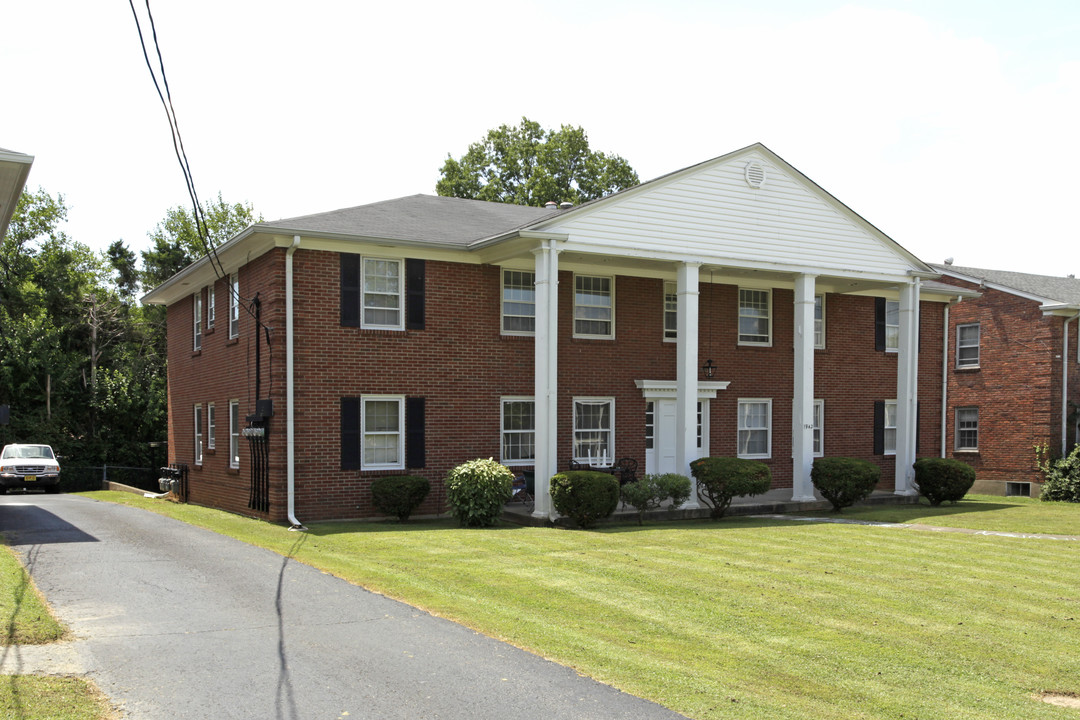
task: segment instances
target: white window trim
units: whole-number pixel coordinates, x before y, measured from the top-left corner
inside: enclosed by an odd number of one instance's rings
[[[975,322],[973,323],[965,323],[956,325],[956,340],[955,367],[958,369],[975,369],[980,367],[981,359],[981,322]],[[962,328],[969,328],[972,327],[977,328],[978,336],[976,344],[974,346],[978,352],[974,363],[961,364],[960,352],[961,348],[960,340]],[[969,344],[967,347],[973,347]]]
[[[207,424],[206,449],[211,450],[216,449],[216,415],[214,403],[208,403],[207,408]]]
[[[229,278],[229,338],[231,339],[239,337],[239,286],[238,273],[233,272]]]
[[[890,429],[894,430],[893,448],[889,449],[883,438],[883,445],[884,447],[883,454],[887,456],[895,456],[897,451],[896,448],[896,433],[897,425],[890,426],[885,423],[889,415],[888,410],[890,405],[894,407],[893,417],[898,420],[898,405],[897,400],[893,399],[884,401],[883,434]]]
[[[506,290],[506,272],[518,272],[532,276],[534,285],[533,312],[534,329],[536,316],[535,311],[536,306],[535,289],[535,272],[528,270],[517,270],[510,268],[500,268],[500,331],[502,335],[511,336],[535,336],[535,330],[531,331],[517,331],[505,329],[506,311],[506,300],[505,296]],[[511,317],[527,317],[529,316],[515,315]]]
[[[818,435],[819,440],[817,448],[813,450],[813,457],[824,457],[824,399],[814,399],[813,406],[815,410],[815,418],[817,421],[814,428]]]
[[[535,466],[535,396],[502,396],[500,400],[500,457],[502,464],[512,467],[517,466]],[[507,403],[516,403],[518,402],[527,402],[533,404],[534,429],[530,432],[533,436],[534,457],[530,458],[515,459],[509,460],[505,457],[506,436],[509,432],[518,435],[526,435],[531,431],[521,430],[507,430],[505,424],[505,411]]]
[[[815,300],[820,297],[821,308],[820,331],[820,344],[818,341],[819,330],[818,325],[818,321],[815,317],[814,327],[815,349],[825,349],[826,345],[826,299],[824,293],[815,294]]]
[[[763,347],[771,347],[773,343],[773,294],[771,288],[746,287],[739,287],[737,298],[737,322],[736,326],[738,342],[738,346]],[[743,291],[754,292],[766,292],[767,302],[768,338],[766,341],[756,340],[743,340],[741,330],[741,306],[742,308],[741,296]]]
[[[405,262],[403,258],[398,258],[362,255],[360,259],[360,321],[362,329],[401,331],[405,329],[406,300],[405,291],[406,280],[405,275]],[[397,295],[398,301],[397,311],[399,321],[395,324],[385,324],[367,323],[366,318],[366,297],[368,293],[365,286],[366,270],[367,261],[379,261],[396,263],[398,267],[398,276],[399,282]],[[374,293],[381,295],[393,295],[393,293]],[[388,308],[372,308],[373,309],[384,310]]]
[[[670,312],[676,316],[676,329],[678,316],[677,307],[677,281],[663,281],[663,324],[662,328],[663,334],[663,340],[666,342],[678,342],[677,329],[672,331],[672,335],[668,335],[667,319]],[[668,303],[668,295],[675,295],[676,299],[675,302],[676,306],[674,310],[669,310]],[[667,292],[671,287],[671,293]]]
[[[197,351],[202,349],[202,291],[200,290],[193,294],[193,350]]]
[[[240,465],[239,461],[240,447],[240,435],[241,431],[240,424],[241,420],[239,412],[239,400],[235,399],[229,401],[229,417],[230,435],[229,458],[229,467],[233,469],[238,469]]]
[[[215,327],[216,313],[216,303],[215,288],[214,284],[209,284],[206,289],[207,295],[207,321],[206,323],[207,329],[211,329]]]
[[[203,439],[202,416],[202,404],[194,404],[193,409],[194,450],[194,465],[203,465]]]
[[[580,403],[594,404],[599,403],[607,403],[609,407],[610,426],[607,430],[581,429],[590,432],[608,432],[608,446],[609,450],[608,461],[612,463],[616,460],[615,443],[616,436],[615,431],[615,397],[574,397],[571,405],[573,414],[572,421],[571,446],[571,454],[574,462],[589,462],[590,458],[594,463],[602,458],[577,457],[575,451],[577,443],[576,437],[579,430],[577,423],[576,405]]]
[[[887,299],[885,305],[885,351],[898,354],[899,348],[900,324],[899,319],[899,301],[889,300]],[[889,305],[895,305],[897,308],[897,314],[898,322],[894,325],[888,324],[889,310]],[[896,339],[897,344],[894,347],[889,345],[890,336],[889,329],[891,327],[897,328]]]
[[[361,420],[360,431],[360,456],[361,470],[405,470],[405,437],[406,433],[405,420],[405,395],[362,395],[360,399]],[[370,463],[366,461],[365,445],[367,418],[366,406],[368,402],[386,402],[389,401],[398,402],[398,429],[397,448],[399,461],[395,463]]]
[[[771,459],[772,414],[772,402],[771,398],[738,398],[737,409],[738,413],[736,423],[737,457],[751,459]],[[741,425],[742,421],[742,414],[741,409],[744,404],[766,404],[766,427],[765,425],[767,451],[763,454],[740,453],[737,448],[741,445],[738,434],[744,430],[761,430],[761,428],[745,428]]]
[[[955,407],[954,414],[954,448],[955,452],[964,453],[975,453],[979,452],[979,408],[976,406]],[[974,446],[961,446],[960,436],[961,438],[960,415],[962,411],[975,411],[975,428],[976,442]]]
[[[573,307],[573,333],[572,337],[586,339],[600,339],[611,340],[615,339],[616,298],[615,287],[615,277],[611,276],[590,274],[580,274],[574,273],[574,279],[573,292],[574,296]],[[605,279],[609,280],[610,294],[610,308],[611,316],[609,321],[610,327],[610,334],[591,334],[579,333],[577,330],[577,310],[578,306],[577,301],[577,278],[582,277]]]

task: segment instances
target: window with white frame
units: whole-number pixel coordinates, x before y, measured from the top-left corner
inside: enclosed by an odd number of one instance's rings
[[[677,283],[673,281],[664,281],[664,340],[671,340],[677,339],[678,315],[678,306]]]
[[[362,469],[404,469],[404,443],[405,439],[404,426],[404,414],[405,400],[403,396],[363,396],[361,405]]]
[[[814,317],[814,345],[816,349],[825,349],[825,298],[824,294],[819,294],[815,296]]]
[[[240,423],[239,400],[230,400],[229,407],[230,440],[229,459],[229,464],[230,468],[239,468],[239,463],[240,459],[239,454],[241,428]]]
[[[957,325],[957,340],[956,367],[978,367],[980,360],[980,323]]]
[[[235,338],[239,336],[239,304],[240,300],[239,289],[238,273],[232,273],[229,279],[229,338]]]
[[[978,408],[970,407],[963,408],[956,408],[955,424],[956,432],[956,442],[955,446],[957,451],[978,451]]]
[[[515,334],[526,335],[535,333],[535,276],[533,272],[510,270],[503,270],[502,297],[502,334]]]
[[[739,399],[738,404],[738,457],[745,458],[767,458],[771,456],[771,399]]]
[[[200,291],[193,294],[193,350],[200,350],[202,342],[202,296]]]
[[[404,284],[401,277],[402,262],[397,260],[363,257],[363,272],[362,327],[366,328],[399,330],[403,328],[403,300]]]
[[[578,337],[614,338],[614,309],[613,278],[607,277],[576,275],[575,280],[574,325],[574,335]]]
[[[606,458],[608,464],[614,460],[614,398],[574,398],[573,457],[575,461],[594,464],[602,464]]]
[[[202,405],[196,404],[193,409],[194,413],[193,421],[194,427],[194,465],[200,465],[203,463],[203,438],[202,415]]]
[[[824,409],[824,400],[816,398],[813,402],[813,457],[823,457],[823,431]]]
[[[206,287],[207,297],[207,319],[206,323],[207,329],[211,329],[215,327],[216,311],[216,305],[215,288],[214,283]]]
[[[887,300],[885,304],[885,329],[886,351],[898,351],[900,330],[899,325],[899,301]]]
[[[207,407],[207,421],[206,448],[210,450],[214,450],[216,446],[216,426],[215,407],[214,403],[209,403]]]
[[[883,430],[883,440],[884,454],[889,455],[896,455],[897,421],[897,400],[884,401]]]
[[[535,403],[532,397],[505,397],[501,399],[502,463],[509,466],[518,465],[532,465],[535,461]]]
[[[771,290],[758,290],[739,288],[739,308],[738,343],[746,345],[771,345]]]

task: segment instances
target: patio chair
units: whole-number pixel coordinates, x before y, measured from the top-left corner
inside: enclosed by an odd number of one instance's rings
[[[624,457],[615,462],[613,468],[613,472],[619,476],[620,486],[631,482],[635,482],[637,478],[636,476],[638,463],[634,458]]]

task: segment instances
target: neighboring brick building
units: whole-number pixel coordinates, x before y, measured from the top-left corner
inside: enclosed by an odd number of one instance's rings
[[[982,295],[948,308],[947,397],[942,453],[969,462],[977,471],[975,491],[999,494],[1039,495],[1041,477],[1035,468],[1034,446],[1045,444],[1056,454],[1066,454],[1077,440],[1077,407],[1080,402],[1080,345],[1077,341],[1077,317],[1080,312],[1080,280],[1076,279],[945,265],[932,266],[942,273],[942,281]]]
[[[536,467],[536,515],[553,517],[546,480],[572,460],[635,458],[643,471],[687,471],[690,461],[704,454],[755,457],[771,465],[775,487],[791,488],[794,500],[812,499],[809,470],[815,455],[853,455],[877,462],[883,471],[881,487],[910,495],[914,453],[933,449],[940,432],[943,309],[957,290],[935,282],[936,273],[762,145],[754,145],[577,208],[532,208],[422,195],[252,226],[148,294],[144,301],[169,306],[169,460],[190,465],[189,501],[290,521],[371,516],[370,481],[387,474],[420,473],[433,481],[433,492],[420,513],[444,510],[443,478],[450,468],[468,459],[491,456],[517,468]]]

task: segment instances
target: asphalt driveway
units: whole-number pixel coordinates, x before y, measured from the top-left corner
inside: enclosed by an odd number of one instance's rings
[[[0,497],[0,529],[22,557],[40,590],[76,637],[69,661],[88,674],[130,719],[173,720],[216,718],[351,719],[427,718],[664,719],[682,716],[576,674],[571,670],[265,550],[151,513],[76,496],[12,495]],[[297,547],[307,539],[298,532]]]

